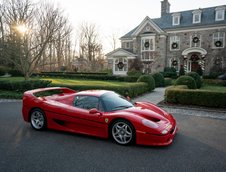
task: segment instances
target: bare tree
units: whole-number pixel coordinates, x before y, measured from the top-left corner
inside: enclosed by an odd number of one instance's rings
[[[89,61],[89,62],[91,65],[91,70],[95,70],[96,63],[95,63],[102,54],[102,46],[101,42],[99,38],[99,35],[96,28],[96,25],[92,24],[84,23],[80,25],[79,32],[79,41],[80,53],[80,57],[82,57]]]
[[[119,37],[118,39],[118,34],[116,33],[112,33],[111,35],[107,37],[111,45],[111,47],[114,51],[117,47],[118,41]]]
[[[1,33],[4,34],[4,43],[6,46],[4,49],[5,54],[5,58],[24,74],[25,80],[29,78],[36,68],[44,64],[47,56],[46,51],[47,47],[50,47],[49,43],[52,43],[61,29],[66,25],[67,21],[63,16],[61,10],[49,4],[32,4],[30,0],[4,0],[0,7],[2,7],[1,12],[3,27],[3,31],[1,28]]]

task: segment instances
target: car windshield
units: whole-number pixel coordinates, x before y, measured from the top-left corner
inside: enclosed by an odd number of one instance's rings
[[[128,108],[133,107],[133,104],[128,101],[123,97],[115,93],[111,92],[107,93],[105,93],[105,94],[101,96],[101,100],[105,110],[105,112],[115,111],[116,110],[120,110]]]

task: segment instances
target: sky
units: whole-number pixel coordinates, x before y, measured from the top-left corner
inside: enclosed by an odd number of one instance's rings
[[[68,18],[73,27],[76,30],[80,24],[84,22],[90,23],[96,25],[103,44],[104,53],[107,53],[113,50],[113,44],[112,42],[114,34],[118,38],[119,38],[140,24],[145,17],[148,16],[151,18],[159,18],[161,13],[161,0],[51,0],[50,2],[56,3],[58,5],[64,10],[65,14]],[[196,9],[222,5],[226,5],[226,0],[169,0],[170,5],[170,12],[176,12]],[[120,47],[120,41],[118,41],[117,47]]]

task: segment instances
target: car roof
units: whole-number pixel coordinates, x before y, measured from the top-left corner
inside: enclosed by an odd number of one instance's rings
[[[88,90],[84,91],[81,91],[76,93],[76,95],[87,95],[91,96],[100,97],[104,94],[106,93],[110,93],[111,92],[112,93],[114,91],[102,90]]]

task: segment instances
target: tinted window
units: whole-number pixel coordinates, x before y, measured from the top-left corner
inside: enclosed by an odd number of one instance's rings
[[[124,109],[126,108],[133,107],[133,104],[128,101],[123,97],[115,93],[107,93],[102,96],[101,97],[101,102],[103,103],[104,109],[107,112],[118,110]]]
[[[76,96],[74,102],[74,106],[80,108],[90,110],[88,109],[97,108],[98,110],[99,103],[99,99],[97,97],[91,96]]]

